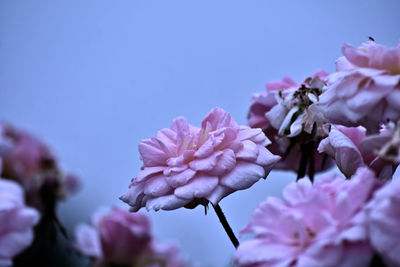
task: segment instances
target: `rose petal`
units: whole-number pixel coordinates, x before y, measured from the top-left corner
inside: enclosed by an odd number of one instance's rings
[[[245,189],[249,187],[259,180],[260,178],[264,177],[265,173],[264,168],[256,164],[242,161],[238,161],[235,168],[230,172],[221,178],[220,182],[222,186],[223,185],[236,190]]]
[[[195,177],[188,183],[175,189],[174,194],[179,197],[182,198],[191,200],[195,198],[201,198],[205,197],[211,193],[217,185],[218,183],[218,177],[214,177],[197,175],[196,177]]]
[[[159,209],[168,210],[172,210],[183,206],[190,202],[189,200],[179,198],[174,195],[166,195],[160,197],[154,198],[147,200],[146,204],[146,208],[148,211],[152,209],[156,211],[161,210]]]

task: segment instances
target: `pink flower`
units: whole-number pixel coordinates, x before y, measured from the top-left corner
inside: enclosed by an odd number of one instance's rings
[[[21,187],[17,183],[0,178],[0,266],[12,266],[12,258],[28,247],[33,242],[33,227],[39,220],[39,213],[34,209],[26,207],[24,203],[24,193]]]
[[[275,106],[278,104],[277,97],[278,99],[278,94],[282,94],[284,97],[300,88],[301,86],[306,84],[306,82],[316,77],[317,77],[323,81],[325,81],[328,75],[328,73],[322,70],[317,72],[316,72],[300,84],[298,84],[289,77],[285,77],[280,81],[274,81],[266,83],[266,92],[254,94],[252,98],[253,102],[250,107],[248,115],[248,122],[250,127],[262,128],[267,134],[269,129],[273,128],[269,120],[267,119],[266,114],[268,112]]]
[[[268,82],[266,85],[266,92],[254,94],[252,98],[253,102],[250,107],[248,115],[248,122],[250,127],[258,128],[262,128],[264,130],[270,129],[271,127],[269,120],[267,119],[265,115],[273,106],[277,105],[276,94],[280,91],[285,94],[295,90],[300,86],[289,77],[283,77],[282,81],[278,81]]]
[[[3,159],[3,176],[9,178],[13,178],[23,184],[28,184],[39,183],[42,181],[37,181],[39,178],[37,174],[47,165],[55,165],[56,160],[48,147],[34,136],[13,127],[9,124],[5,123],[0,123],[0,130],[1,139],[0,148],[0,155]]]
[[[42,211],[44,210],[48,203],[43,203],[39,192],[43,187],[50,188],[56,199],[62,199],[69,193],[76,191],[79,186],[79,181],[77,177],[72,175],[66,175],[61,172],[58,166],[56,158],[45,144],[35,137],[28,133],[15,128],[11,125],[4,122],[0,124],[0,161],[2,164],[2,170],[0,170],[0,174],[2,177],[16,181],[22,185],[27,194],[27,203]]]
[[[266,176],[274,164],[281,158],[272,154],[264,147],[270,143],[260,129],[254,129],[244,126],[239,126],[231,117],[229,113],[219,108],[214,108],[206,117],[199,128],[189,125],[185,118],[179,117],[174,120],[171,127],[158,132],[156,137],[143,140],[138,147],[143,163],[142,170],[133,178],[129,190],[120,198],[131,206],[131,210],[136,211],[145,206],[148,210],[152,209],[157,210],[161,209],[170,210],[185,206],[191,208],[199,204],[207,205],[208,201],[215,205],[224,197],[235,191],[248,188],[261,178]]]
[[[326,122],[318,105],[310,105],[304,112],[298,109],[298,102],[295,96],[302,86],[312,88],[317,87],[322,89],[328,75],[326,71],[318,71],[304,81],[300,84],[298,84],[288,77],[284,77],[280,82],[269,82],[266,86],[266,92],[255,94],[248,115],[248,119],[250,127],[260,127],[272,142],[268,147],[271,152],[282,156],[282,160],[277,163],[274,167],[275,169],[292,170],[298,172],[302,150],[297,137],[303,130],[310,134],[315,121],[317,123],[319,131],[319,135],[325,135],[326,130],[324,125]],[[321,172],[331,167],[333,162],[324,155],[318,154],[315,148],[312,157],[312,161],[315,162],[314,167],[315,172]],[[313,101],[317,102],[318,100],[314,94],[307,94]],[[295,120],[291,119],[296,116]],[[297,140],[290,140],[295,138]]]
[[[177,246],[171,243],[160,243],[152,240],[150,222],[145,215],[138,213],[133,213],[114,207],[111,212],[101,211],[95,213],[92,219],[92,225],[82,224],[78,225],[75,232],[75,248],[82,253],[95,259],[94,266],[109,266],[109,264],[116,264],[138,266],[159,267],[163,266],[168,267],[183,267],[186,263],[186,259],[180,255]]]
[[[336,63],[337,72],[331,75],[329,79],[329,83],[327,91],[321,95],[321,102],[324,106],[325,116],[333,123],[339,124],[350,127],[362,125],[366,128],[368,132],[375,133],[379,131],[380,125],[388,120],[397,121],[400,117],[400,44],[394,48],[388,48],[371,41],[362,44],[359,48],[344,44],[342,50],[344,57],[339,58]]]
[[[366,166],[375,171],[376,175],[382,180],[386,180],[391,178],[393,173],[393,168],[391,163],[384,161],[372,152],[365,150],[361,144],[366,138],[366,130],[361,127],[356,128],[352,127],[337,126],[339,127],[332,126],[329,136],[321,141],[317,151],[326,153],[334,159],[342,173],[347,177],[349,177],[353,175],[359,167]]]
[[[372,200],[367,207],[367,215],[368,229],[372,246],[380,255],[384,260],[388,266],[400,266],[400,231],[399,227],[400,223],[400,179],[396,179],[391,182],[387,183],[375,193]]]
[[[363,207],[379,184],[373,173],[366,168],[358,170],[351,180],[345,180],[335,175],[327,175],[313,185],[308,179],[302,179],[287,186],[283,193],[285,200],[272,197],[267,198],[253,213],[251,221],[242,232],[255,234],[255,238],[241,243],[234,255],[234,263],[238,266],[302,266],[306,267],[327,266],[367,266],[372,256],[372,250],[369,245],[364,216]]]
[[[151,238],[150,227],[150,223],[146,216],[138,213],[131,213],[114,207],[110,213],[100,212],[94,215],[92,222],[93,226],[82,224],[77,227],[76,232],[76,247],[81,253],[110,263],[123,264],[129,264],[133,263],[139,258],[149,249]]]

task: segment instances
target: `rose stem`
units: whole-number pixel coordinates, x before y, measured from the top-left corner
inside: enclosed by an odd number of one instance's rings
[[[223,227],[231,241],[235,248],[236,248],[239,246],[239,242],[232,230],[219,204],[215,205],[212,205]]]
[[[301,155],[299,167],[297,174],[297,181],[305,176],[307,167],[308,155],[308,148],[307,144],[302,144],[301,147]]]
[[[309,158],[308,175],[312,184],[314,181],[314,176],[315,172],[314,159],[314,142],[311,142],[310,147],[310,152]]]

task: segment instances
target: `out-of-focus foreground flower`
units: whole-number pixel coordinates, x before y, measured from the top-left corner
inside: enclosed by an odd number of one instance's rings
[[[262,128],[272,143],[268,148],[271,152],[282,156],[282,160],[277,163],[274,167],[276,169],[291,170],[298,172],[300,164],[302,153],[307,150],[308,154],[309,162],[313,164],[311,171],[308,165],[305,172],[318,172],[323,171],[331,167],[333,162],[324,155],[317,152],[316,147],[320,139],[324,138],[327,134],[328,130],[327,121],[322,114],[319,104],[319,95],[323,92],[328,73],[324,71],[319,71],[306,79],[300,84],[298,84],[288,77],[284,77],[280,82],[270,82],[266,84],[266,92],[253,95],[253,101],[248,114],[249,125],[252,127],[258,127]]]
[[[93,263],[97,266],[106,266],[109,264],[115,264],[141,266],[157,266],[176,267],[185,266],[186,260],[180,256],[177,247],[171,244],[163,243],[158,243],[152,239],[150,228],[150,222],[145,215],[138,213],[133,213],[118,208],[114,208],[109,212],[102,211],[95,214],[92,220],[92,225],[81,224],[76,229],[75,235],[76,239],[75,246],[81,253],[97,260]]]
[[[372,246],[381,256],[387,265],[388,266],[400,266],[400,231],[399,227],[400,223],[400,179],[398,178],[390,182],[386,183],[385,186],[378,190],[375,194],[373,199],[367,206],[367,215],[368,229]]]
[[[22,185],[25,190],[28,204],[42,211],[48,204],[43,198],[43,194],[46,194],[50,192],[43,192],[44,189],[52,191],[55,199],[62,199],[70,192],[75,191],[79,185],[78,179],[74,175],[68,174],[63,174],[57,164],[57,160],[48,147],[38,139],[28,133],[18,129],[3,121],[0,125],[0,159],[3,169],[0,173],[2,177],[16,181]]]
[[[12,258],[28,247],[33,242],[33,227],[39,220],[39,213],[34,209],[25,206],[24,199],[24,193],[21,187],[15,182],[0,178],[0,266],[12,266]]]
[[[389,120],[396,122],[400,117],[400,42],[396,48],[389,48],[371,41],[367,41],[357,48],[345,43],[342,48],[343,57],[339,58],[336,63],[337,72],[330,76],[326,92],[321,95],[321,101],[325,115],[332,123],[338,124],[350,127],[364,126],[369,133],[378,133],[381,123],[385,123]]]
[[[312,185],[308,179],[303,179],[296,183],[288,184],[283,193],[285,200],[270,197],[254,211],[251,221],[242,232],[255,234],[255,238],[242,243],[234,255],[234,263],[238,266],[302,266],[306,267],[329,266],[367,266],[373,255],[373,251],[369,243],[363,207],[372,196],[373,192],[378,188],[380,184],[371,171],[366,168],[360,168],[350,181],[335,175],[328,175]]]
[[[179,117],[174,120],[171,127],[158,132],[154,138],[143,140],[138,147],[143,163],[142,171],[133,179],[129,190],[120,198],[132,207],[131,210],[136,211],[145,206],[148,210],[152,209],[157,210],[161,209],[168,210],[184,207],[192,208],[199,204],[205,205],[210,201],[214,206],[224,197],[235,191],[248,188],[261,178],[266,177],[273,166],[281,157],[272,154],[265,148],[270,142],[261,129],[253,129],[246,126],[239,126],[231,117],[229,113],[219,108],[215,108],[202,120],[201,128],[190,126],[185,118]]]

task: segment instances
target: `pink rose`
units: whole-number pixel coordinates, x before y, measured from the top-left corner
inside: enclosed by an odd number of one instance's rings
[[[379,185],[373,173],[365,167],[358,170],[351,180],[345,180],[335,175],[328,175],[321,179],[313,185],[308,179],[302,179],[298,182],[289,184],[283,191],[284,200],[272,197],[268,197],[253,213],[251,221],[241,233],[255,234],[255,238],[241,243],[234,255],[234,265],[239,266],[305,266],[309,267],[326,266],[367,266],[372,257],[372,250],[368,242],[368,238],[363,207]]]
[[[375,193],[372,200],[367,207],[367,215],[368,229],[372,246],[381,256],[388,266],[400,266],[400,227],[399,229],[400,221],[400,179],[396,179],[391,182],[387,183]]]
[[[361,127],[356,128],[352,127],[336,126],[338,127],[332,126],[329,136],[321,141],[317,151],[326,153],[334,159],[341,172],[347,177],[349,177],[353,175],[359,167],[366,166],[375,171],[376,175],[382,180],[386,180],[391,178],[393,173],[393,168],[391,163],[384,161],[372,152],[365,149],[361,144],[366,138],[366,130]]]
[[[0,157],[3,158],[3,177],[12,178],[27,186],[32,186],[37,183],[41,183],[37,174],[47,165],[55,165],[56,160],[48,147],[35,137],[25,132],[15,128],[9,124],[5,123],[0,123],[0,133],[1,137],[0,146]]]
[[[253,103],[251,104],[248,115],[248,122],[250,127],[261,128],[268,134],[269,130],[272,128],[270,122],[266,117],[266,113],[271,110],[274,106],[278,104],[277,98],[279,93],[285,96],[295,91],[303,85],[306,85],[306,81],[310,80],[315,77],[317,77],[323,81],[327,81],[326,80],[328,73],[322,70],[316,72],[300,84],[298,84],[289,77],[285,77],[280,81],[274,81],[266,83],[266,92],[254,94],[252,98]]]
[[[303,131],[311,133],[314,123],[317,123],[320,134],[325,134],[325,130],[324,125],[326,122],[318,105],[312,105],[303,112],[299,110],[295,96],[302,86],[309,88],[323,87],[328,75],[326,71],[318,71],[304,81],[300,84],[298,84],[288,77],[284,77],[280,82],[269,82],[266,86],[266,92],[255,94],[248,115],[248,119],[250,127],[259,127],[263,129],[265,133],[272,143],[268,148],[272,153],[282,156],[282,160],[277,163],[274,167],[275,169],[292,170],[298,172],[299,168],[302,149],[297,136]],[[314,163],[314,172],[320,172],[332,167],[332,160],[317,152],[315,146],[311,159]],[[308,94],[316,103],[319,100],[314,95]],[[295,120],[291,119],[296,116]]]
[[[158,132],[156,137],[143,140],[138,147],[143,163],[142,170],[133,178],[129,190],[120,198],[131,206],[131,210],[136,211],[145,206],[148,210],[152,209],[157,210],[161,209],[170,210],[185,206],[191,208],[199,204],[207,204],[209,200],[214,206],[224,197],[235,191],[248,188],[261,178],[266,177],[272,167],[281,157],[272,154],[264,147],[270,143],[261,129],[254,129],[244,126],[239,126],[231,117],[229,113],[219,108],[214,108],[206,117],[199,128],[189,125],[185,118],[179,117],[174,120],[171,127]]]
[[[99,267],[112,265],[112,264],[132,266],[165,267],[180,267],[185,266],[186,262],[185,258],[181,256],[177,246],[171,243],[160,243],[152,240],[150,221],[145,215],[138,213],[134,213],[114,207],[111,212],[103,211],[96,212],[92,219],[92,225],[82,224],[78,225],[75,232],[75,248],[83,254],[95,259],[94,265]]]
[[[34,209],[26,207],[24,203],[24,193],[21,187],[15,182],[0,178],[0,266],[12,266],[12,258],[27,248],[33,242],[33,227],[39,220],[39,213]]]
[[[271,128],[269,120],[267,119],[265,115],[271,108],[277,104],[276,95],[280,90],[282,93],[286,94],[297,89],[300,86],[289,77],[283,77],[282,81],[278,81],[268,82],[266,85],[266,92],[254,94],[252,98],[253,102],[250,107],[248,115],[248,122],[250,127],[255,128],[261,128],[264,130]]]
[[[84,224],[79,225],[76,230],[76,242],[75,246],[81,253],[109,263],[124,264],[132,264],[137,260],[149,249],[151,238],[150,227],[150,223],[146,216],[138,213],[132,213],[114,207],[111,212],[107,213],[102,212],[98,213],[93,216],[92,226]]]
[[[375,133],[379,131],[380,125],[388,120],[397,121],[400,117],[400,44],[394,48],[388,48],[370,41],[357,48],[344,43],[342,50],[344,57],[339,58],[336,63],[337,72],[331,75],[329,79],[328,88],[321,96],[320,100],[324,107],[325,116],[333,123],[339,124],[350,127],[362,125],[366,128],[368,132]]]
[[[55,199],[62,199],[68,194],[78,189],[79,185],[79,179],[75,176],[62,173],[57,163],[57,159],[46,145],[37,138],[26,132],[16,128],[9,124],[2,122],[0,125],[0,161],[2,164],[2,170],[0,170],[0,176],[16,181],[22,185],[27,195],[27,203],[31,206],[43,211],[49,203],[41,198],[40,190],[45,187],[53,194]]]

